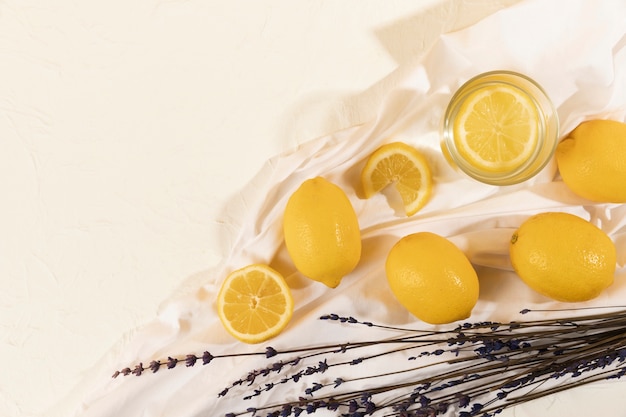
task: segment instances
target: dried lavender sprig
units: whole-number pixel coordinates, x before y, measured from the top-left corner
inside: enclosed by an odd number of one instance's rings
[[[438,344],[447,341],[447,338],[432,338],[431,336],[438,333],[444,334],[448,332],[438,332],[396,328],[377,325],[367,322],[360,322],[351,317],[345,318],[334,315],[322,316],[320,320],[336,320],[342,323],[357,324],[363,324],[369,327],[379,327],[387,330],[404,331],[412,334],[394,338],[370,340],[361,342],[344,343],[337,345],[329,345],[292,350],[274,351],[277,356],[297,352],[309,352],[305,355],[301,355],[286,361],[279,361],[262,368],[252,370],[243,378],[236,380],[219,393],[219,397],[225,396],[233,387],[244,385],[252,385],[258,377],[268,377],[274,374],[278,374],[287,369],[291,369],[297,365],[317,356],[322,356],[334,354],[344,354],[359,349],[368,348],[373,346],[390,345],[398,344],[403,345],[411,345],[386,351],[382,353],[365,355],[350,359],[329,364],[326,359],[315,364],[303,367],[290,374],[285,375],[279,380],[265,385],[261,388],[254,388],[250,394],[243,397],[243,399],[250,399],[270,390],[279,385],[291,382],[298,382],[301,378],[317,374],[324,374],[329,368],[346,365],[353,366],[383,355],[397,353],[420,346],[426,346]],[[321,388],[325,384],[318,384],[317,388]],[[338,385],[334,381],[332,385]]]
[[[313,386],[316,387],[314,390],[310,390],[309,388],[309,394],[312,392],[317,391],[317,390],[322,388],[323,386],[323,385],[318,383],[314,383]],[[265,384],[268,385],[273,388],[273,384]],[[395,388],[389,387],[386,388],[390,389],[394,389]],[[341,379],[338,378],[336,381]],[[335,384],[335,388],[337,385],[338,384]],[[343,379],[342,382],[344,382]],[[331,384],[326,384],[329,385]]]
[[[267,377],[274,373],[280,373],[289,365],[294,366],[311,357],[326,355],[332,353],[346,353],[351,350],[386,344],[401,344],[406,346],[386,351],[381,353],[365,355],[349,360],[328,364],[326,360],[318,362],[318,365],[312,365],[282,377],[282,379],[253,388],[243,399],[250,399],[258,396],[275,388],[279,385],[291,382],[298,382],[301,378],[316,374],[322,374],[332,367],[347,365],[353,366],[381,356],[414,349],[418,346],[428,346],[451,342],[449,336],[437,337],[439,335],[450,335],[450,330],[439,331],[401,328],[374,324],[370,322],[361,322],[352,317],[344,317],[334,314],[330,314],[320,317],[321,320],[328,320],[351,324],[361,324],[366,326],[408,333],[408,336],[355,343],[348,343],[337,345],[331,345],[305,349],[313,352],[307,355],[300,356],[285,362],[281,361],[273,363],[266,367],[252,370],[243,378],[237,380],[220,392],[219,396],[226,396],[233,387],[244,385],[252,385],[258,377]],[[307,389],[308,393],[314,392],[326,386],[338,386],[337,381],[343,381],[340,377],[330,383],[324,384],[314,383],[314,388]],[[493,326],[498,324],[490,322],[484,322],[473,325],[474,328],[482,328],[488,325],[493,331]],[[349,380],[353,382],[367,378],[372,379],[378,377],[391,375],[389,373],[380,375],[372,375]],[[425,367],[421,366],[417,368],[412,368],[392,373],[397,374],[423,368]],[[444,349],[437,349],[432,353],[436,355],[443,353]],[[283,354],[302,350],[298,349],[279,352]]]
[[[255,378],[239,380],[247,381],[254,391],[244,398],[251,398],[279,386],[272,377],[279,374],[281,383],[297,382],[293,375],[312,378],[330,371],[337,372],[344,366],[353,366],[381,357],[417,349],[423,350],[408,359],[436,358],[440,360],[381,374],[365,375],[351,379],[340,375],[325,381],[312,381],[297,400],[256,409],[252,408],[232,415],[249,414],[265,411],[270,415],[298,415],[305,411],[310,413],[322,408],[343,411],[348,417],[384,409],[390,415],[443,415],[454,408],[461,416],[494,415],[505,408],[535,398],[603,379],[616,379],[626,375],[626,329],[626,311],[596,314],[570,318],[547,319],[505,323],[465,323],[453,329],[440,331],[418,330],[379,325],[333,314],[321,318],[350,325],[362,325],[390,330],[395,337],[355,343],[344,343],[293,349],[281,351],[268,347],[265,352],[223,355],[218,357],[256,355],[270,358],[280,355],[292,355],[292,359],[275,363],[249,375],[266,377],[264,388],[260,390]],[[194,354],[181,358],[170,358],[166,361],[154,361],[149,369],[155,372],[164,364],[171,368],[181,361],[192,367],[199,358]],[[326,357],[335,358],[354,353],[359,349],[390,346],[399,345],[382,352],[329,362]],[[379,378],[408,374],[401,382],[375,384]],[[117,374],[141,376],[144,366],[140,364],[133,370],[126,368]],[[349,390],[351,384],[365,380],[373,383],[365,388]],[[284,365],[300,366],[309,370],[308,374],[288,373],[292,368]],[[318,360],[318,365],[306,365],[306,360]],[[216,358],[206,352],[212,360]]]
[[[432,385],[438,378],[442,381],[459,376],[458,370],[417,380],[410,380],[403,384],[381,386],[340,394],[335,393],[325,396],[318,396],[303,402],[301,397],[297,403],[286,403],[281,407],[282,415],[287,415],[282,407],[290,406],[294,416],[305,405],[325,403],[332,400],[335,408],[348,403],[348,415],[357,415],[367,409],[372,412],[381,409],[401,410],[393,416],[411,412],[416,416],[422,411],[428,415],[441,415],[452,403],[461,408],[466,407],[469,411],[460,411],[460,416],[491,415],[506,407],[520,403],[529,395],[512,398],[511,394],[524,389],[540,397],[542,392],[548,394],[604,378],[621,377],[624,373],[623,366],[571,383],[564,384],[541,391],[536,389],[556,378],[558,368],[562,374],[570,374],[590,372],[599,367],[605,368],[624,355],[620,353],[611,358],[602,358],[599,354],[601,349],[610,349],[617,352],[625,352],[626,338],[623,331],[626,318],[623,311],[607,315],[596,315],[573,319],[544,320],[524,323],[463,325],[456,329],[458,343],[468,343],[481,346],[473,350],[475,355],[438,362],[434,365],[474,362],[472,366],[462,369],[462,373],[477,372],[480,378],[491,378],[486,388],[472,387],[462,390],[449,390],[448,394],[431,399],[425,395],[451,388],[441,382],[432,389]],[[357,397],[368,391],[372,395],[413,386],[430,386],[411,401],[411,396],[395,396],[393,401],[373,406],[372,400],[366,405],[354,406]],[[572,368],[571,361],[558,360],[554,357],[572,354],[577,344],[583,344],[581,352],[588,351],[588,358],[578,361],[579,365]],[[524,341],[525,347],[517,343],[514,348],[501,340],[505,339],[511,342],[522,337],[542,342],[535,347]],[[462,401],[457,398],[483,397],[491,392],[495,395],[485,403]],[[506,328],[507,335],[503,330],[492,331],[496,334],[495,339],[475,331],[486,328]],[[494,356],[488,343],[495,341],[500,344],[498,350],[506,349],[506,355]],[[587,336],[588,332],[593,334],[591,340],[599,340],[598,345],[589,345],[581,335]],[[310,390],[309,395],[332,385],[314,383],[315,390]],[[617,326],[619,330],[608,332],[601,330],[609,326]],[[540,357],[528,358],[529,352],[541,352]],[[351,380],[340,378],[342,387]],[[455,386],[468,383],[470,379],[465,379]],[[264,407],[263,410],[278,410],[271,407]],[[607,339],[615,344],[601,343]],[[366,378],[376,378],[382,375],[372,375]],[[301,408],[293,408],[298,403]],[[504,403],[496,406],[497,401]],[[416,398],[421,398],[418,405]],[[597,331],[599,325],[604,327]],[[555,345],[555,341],[563,343]]]
[[[162,369],[162,365],[167,365],[167,369],[174,369],[180,363],[185,363],[187,367],[193,367],[200,359],[203,365],[207,365],[215,359],[249,356],[261,356],[267,358],[271,358],[278,355],[290,355],[300,353],[309,353],[298,357],[302,359],[332,353],[345,352],[351,350],[365,348],[373,345],[401,343],[407,340],[407,338],[394,338],[396,339],[362,341],[320,346],[314,346],[292,349],[277,350],[269,346],[265,347],[265,351],[260,352],[233,353],[213,356],[210,352],[206,351],[200,356],[191,353],[181,357],[170,356],[166,359],[152,360],[148,369],[155,373]],[[370,322],[362,322],[352,317],[341,317],[335,314],[320,316],[320,320],[328,320],[351,324],[359,324],[364,326],[420,334],[427,336],[438,334],[448,334],[444,331],[440,332],[400,328],[374,324]],[[133,375],[140,376],[145,369],[142,362],[132,368],[128,367],[115,371],[112,377]],[[423,340],[423,344],[429,344],[440,343],[443,339]],[[258,370],[258,374],[266,374],[267,369],[275,368],[276,364],[271,364],[265,369]],[[407,336],[412,339],[421,336]],[[237,380],[234,384],[239,385]]]

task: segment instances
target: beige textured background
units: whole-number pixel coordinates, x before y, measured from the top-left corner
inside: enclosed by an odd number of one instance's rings
[[[225,202],[255,175],[267,159],[308,140],[374,118],[380,98],[441,33],[463,27],[517,0],[374,0],[312,1],[142,0],[80,1],[0,0],[0,311],[0,416],[47,415],[45,411],[79,388],[80,379],[119,340],[154,317],[160,303],[197,274],[220,261],[222,254],[216,229]]]

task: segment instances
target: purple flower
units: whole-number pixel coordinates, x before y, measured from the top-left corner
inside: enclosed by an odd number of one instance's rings
[[[168,357],[167,368],[170,369],[175,368],[178,362],[178,359],[176,358]]]
[[[214,358],[214,357],[210,352],[206,351],[203,354],[202,358],[203,362],[203,365],[209,364]]]
[[[267,346],[265,354],[266,358],[270,358],[277,355],[278,353],[274,348]]]
[[[160,369],[161,363],[162,362],[158,361],[152,360],[149,365],[149,369],[154,373],[155,373]]]
[[[136,375],[136,376],[140,376],[143,373],[144,369],[143,365],[144,364],[140,363],[133,369],[132,373]]]
[[[188,367],[192,367],[195,365],[198,358],[196,355],[187,355],[185,360],[187,368]]]
[[[456,394],[456,396],[459,402],[459,407],[464,408],[462,407],[467,407],[470,403],[470,398],[468,395],[462,394]]]

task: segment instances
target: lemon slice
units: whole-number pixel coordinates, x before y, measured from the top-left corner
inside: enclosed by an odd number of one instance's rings
[[[539,134],[539,113],[532,99],[513,86],[503,84],[486,86],[470,94],[460,108],[453,127],[455,144],[461,156],[477,169],[492,172],[504,172],[513,170],[521,166],[531,157],[537,146]]]
[[[426,159],[421,153],[414,148],[402,142],[393,142],[382,146],[373,152],[369,157],[361,173],[361,180],[366,199],[371,197],[393,183],[401,198],[407,215],[411,216],[421,209],[428,201],[432,192],[432,178],[430,169]]]
[[[246,343],[260,343],[277,335],[285,328],[292,316],[294,304],[290,289],[281,274],[270,267],[262,264],[252,264],[229,274],[223,283],[217,298],[217,308],[219,317],[226,330],[237,339]]]

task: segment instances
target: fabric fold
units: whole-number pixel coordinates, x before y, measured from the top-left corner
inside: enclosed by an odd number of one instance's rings
[[[272,343],[282,346],[315,344],[345,337],[342,330],[319,328],[318,315],[331,312],[359,315],[361,319],[419,326],[394,300],[386,284],[383,265],[387,251],[400,236],[419,231],[431,231],[449,238],[463,250],[481,271],[481,297],[471,320],[505,320],[515,318],[522,308],[559,306],[524,287],[510,270],[506,246],[513,230],[530,215],[545,211],[567,211],[591,221],[610,235],[618,247],[620,268],[615,284],[603,295],[587,305],[606,305],[626,296],[623,267],[626,255],[626,218],[623,205],[591,203],[572,194],[559,178],[554,161],[532,180],[511,187],[496,187],[478,183],[449,167],[439,149],[439,125],[449,98],[464,81],[481,72],[500,69],[519,71],[540,82],[557,107],[563,136],[583,120],[606,117],[626,122],[626,3],[619,1],[561,0],[529,0],[497,13],[464,30],[442,36],[403,82],[388,95],[374,121],[309,141],[298,148],[270,159],[256,177],[233,200],[224,219],[225,260],[210,273],[212,280],[188,294],[167,301],[155,322],[138,331],[111,362],[112,370],[131,364],[207,350],[216,353],[257,351],[263,347],[237,344],[221,328],[213,302],[222,279],[231,271],[254,262],[270,263],[286,276],[297,304],[292,323]],[[361,263],[334,291],[299,276],[289,261],[282,239],[282,212],[289,196],[304,180],[320,175],[342,187],[355,207],[363,234],[364,249]],[[217,397],[223,386],[258,365],[256,358],[231,358],[216,366],[177,369],[146,376],[110,378],[110,373],[97,376],[94,388],[74,416],[101,417],[118,415],[152,417],[218,415],[231,411],[233,404]],[[358,176],[366,157],[382,143],[403,140],[424,152],[433,169],[435,186],[432,200],[414,216],[407,219],[384,193],[365,201],[359,191]],[[271,402],[271,398],[262,397],[257,404]]]

